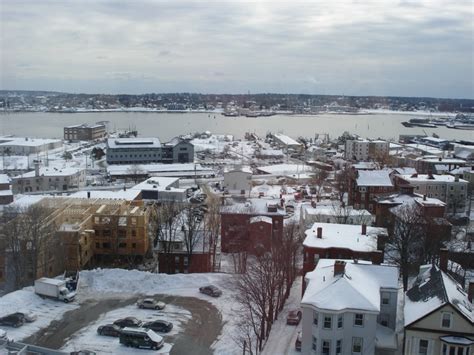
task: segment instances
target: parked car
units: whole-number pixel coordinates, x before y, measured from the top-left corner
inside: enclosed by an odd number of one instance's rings
[[[26,322],[29,323],[34,322],[37,318],[37,316],[32,313],[28,313],[16,312],[9,315],[11,316],[15,316],[23,319],[25,323]]]
[[[142,308],[150,309],[161,310],[165,308],[165,303],[160,301],[157,301],[151,298],[144,298],[146,299],[141,299],[137,301],[137,305],[138,307],[144,309]]]
[[[287,317],[287,324],[290,325],[297,325],[300,323],[302,316],[302,312],[299,310],[295,309],[289,311]]]
[[[24,317],[20,315],[14,313],[0,318],[0,325],[15,327],[19,327],[23,325],[26,322]]]
[[[164,342],[163,338],[150,329],[124,328],[121,333],[119,338],[121,344],[132,347],[139,348],[143,347],[157,350],[163,346]]]
[[[170,322],[163,320],[157,320],[149,322],[143,324],[143,328],[145,328],[150,329],[156,332],[166,333],[170,332],[173,328],[173,324]]]
[[[199,291],[204,294],[214,297],[218,297],[222,295],[222,291],[215,286],[213,285],[207,285],[209,286],[204,286],[199,288]]]
[[[301,344],[302,340],[301,336],[301,332],[298,332],[295,342],[295,350],[300,351],[301,351]]]
[[[119,326],[115,324],[105,324],[107,325],[100,326],[97,330],[97,332],[99,335],[106,336],[118,337],[120,335],[121,331],[122,328]]]
[[[125,317],[127,318],[120,319],[114,322],[113,324],[118,326],[122,328],[128,327],[137,328],[142,326],[142,322],[136,318],[134,317]]]
[[[81,350],[79,351],[75,351],[70,353],[70,355],[96,355],[96,352],[88,350]]]

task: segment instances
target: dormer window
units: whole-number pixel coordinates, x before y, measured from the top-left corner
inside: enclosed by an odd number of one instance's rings
[[[441,327],[444,328],[450,329],[452,326],[452,314],[447,312],[443,312],[441,316]]]

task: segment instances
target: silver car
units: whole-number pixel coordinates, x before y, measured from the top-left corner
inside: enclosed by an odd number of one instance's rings
[[[165,308],[165,303],[160,301],[157,301],[151,298],[144,298],[146,299],[141,299],[137,301],[137,306],[142,309],[150,309],[161,310]]]

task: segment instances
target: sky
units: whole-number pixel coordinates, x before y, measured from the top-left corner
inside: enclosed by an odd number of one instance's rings
[[[75,0],[62,1],[32,0],[0,0],[0,90],[46,90],[79,93],[125,93],[129,94],[175,92],[226,93],[286,93],[474,98],[474,6],[471,0],[351,0],[293,0],[283,1],[273,0],[235,1],[217,0],[197,1],[177,0],[161,1],[131,0],[127,1]]]

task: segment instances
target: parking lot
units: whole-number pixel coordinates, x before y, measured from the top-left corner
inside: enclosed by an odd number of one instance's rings
[[[222,318],[218,310],[209,302],[191,297],[169,296],[158,295],[153,298],[166,303],[166,307],[162,310],[139,309],[136,305],[137,297],[125,299],[110,298],[97,301],[89,300],[82,304],[80,308],[67,312],[60,320],[54,321],[47,327],[25,340],[38,345],[69,351],[90,350],[99,353],[122,354],[128,354],[132,351],[120,344],[118,338],[97,335],[97,328],[101,325],[113,323],[117,319],[132,316],[144,321],[162,319],[173,323],[173,328],[170,333],[160,334],[164,338],[165,346],[157,353],[181,354],[185,353],[202,354],[209,354],[212,343],[216,340],[222,329]],[[135,351],[144,354],[158,352],[138,349]]]

